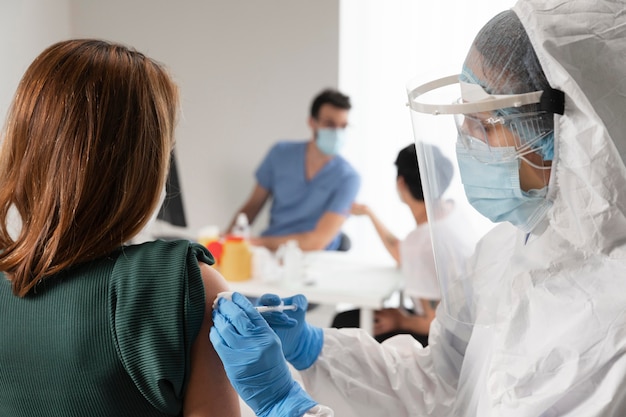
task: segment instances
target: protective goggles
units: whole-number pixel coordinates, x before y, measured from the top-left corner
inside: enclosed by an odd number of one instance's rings
[[[496,163],[522,157],[532,152],[539,152],[543,157],[549,147],[551,153],[553,126],[553,114],[564,114],[564,95],[560,90],[537,91],[523,94],[501,95],[488,94],[480,85],[459,82],[459,76],[455,75],[428,82],[409,91],[409,107],[418,112],[436,115],[445,114],[454,114],[459,140],[474,158],[484,163]],[[427,103],[422,99],[435,90],[459,83],[462,97],[451,104],[435,104]],[[490,152],[495,147],[506,147],[515,148],[515,152]],[[521,106],[534,105],[532,112],[522,112]]]
[[[551,148],[553,137],[551,136],[553,131],[551,122],[552,114],[545,112],[521,113],[508,115],[498,114],[502,111],[495,111],[469,115],[461,114],[454,114],[459,140],[475,159],[484,163],[498,163],[521,157],[533,152],[538,152],[544,155],[544,148]],[[494,147],[500,148],[507,147],[516,149],[513,153],[491,152]]]

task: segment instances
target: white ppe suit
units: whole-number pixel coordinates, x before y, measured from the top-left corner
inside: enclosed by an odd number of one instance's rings
[[[440,308],[431,326],[429,347],[423,348],[409,336],[397,336],[380,345],[359,329],[325,329],[322,353],[312,367],[300,372],[308,392],[319,402],[333,407],[337,416],[543,416],[626,416],[626,167],[626,2],[599,0],[521,0],[513,9],[524,25],[552,88],[565,92],[565,113],[555,119],[555,154],[548,194],[554,203],[545,220],[529,238],[508,223],[501,224],[484,237],[471,260],[475,273],[469,279],[477,300],[500,318],[494,322],[475,316],[473,327],[449,316]]]

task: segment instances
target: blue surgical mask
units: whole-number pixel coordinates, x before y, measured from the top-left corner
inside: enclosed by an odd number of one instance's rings
[[[492,155],[501,153],[503,162],[490,164],[482,163],[475,159],[462,144],[458,142],[456,151],[460,174],[469,203],[479,212],[493,222],[499,222],[508,221],[526,233],[530,232],[541,221],[553,203],[546,199],[547,187],[537,190],[522,191],[520,187],[519,172],[520,160],[507,157],[512,152],[516,152],[514,147],[489,147],[484,143],[484,150],[472,149],[472,153],[483,151],[492,153],[491,160],[495,160]]]
[[[345,129],[320,128],[317,132],[316,143],[319,149],[325,154],[331,156],[337,155],[345,143],[346,139],[346,134]]]

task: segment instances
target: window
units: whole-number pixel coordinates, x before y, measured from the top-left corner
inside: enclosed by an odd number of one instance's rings
[[[340,0],[339,88],[351,97],[353,107],[350,117],[351,130],[349,139],[343,154],[362,175],[362,185],[358,201],[369,205],[394,234],[401,238],[414,228],[415,223],[407,206],[400,202],[395,187],[396,170],[394,164],[398,151],[414,140],[406,93],[406,82],[420,74],[426,80],[460,73],[462,63],[476,33],[492,16],[514,5],[514,0],[480,0],[476,1],[446,0],[427,1],[423,0]],[[367,257],[392,262],[368,218],[350,217],[343,228],[353,241],[352,251]]]

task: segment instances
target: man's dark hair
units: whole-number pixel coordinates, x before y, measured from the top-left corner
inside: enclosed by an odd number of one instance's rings
[[[410,144],[401,150],[398,155],[395,162],[397,169],[397,176],[403,178],[409,189],[412,196],[419,201],[424,201],[424,197],[415,144]],[[439,194],[434,198],[440,198],[449,185],[453,174],[453,167],[451,161],[445,157],[437,147],[424,144],[425,151],[427,158],[431,158],[435,161],[437,182]]]
[[[312,102],[310,114],[312,118],[317,119],[319,111],[323,104],[330,104],[333,106],[341,109],[350,110],[351,108],[350,98],[337,90],[333,89],[325,89],[316,96]]]

